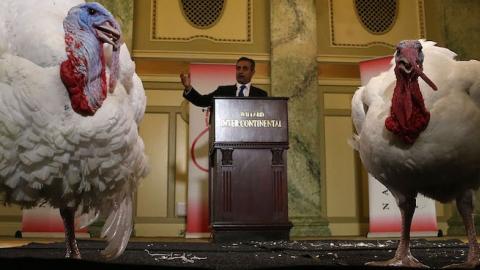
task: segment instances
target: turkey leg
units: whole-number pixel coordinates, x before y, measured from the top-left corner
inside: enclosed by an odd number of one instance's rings
[[[81,257],[80,252],[78,248],[75,236],[74,219],[75,210],[72,208],[66,207],[68,208],[60,208],[60,213],[62,217],[64,225],[65,232],[65,236],[66,250],[65,258],[80,259]]]
[[[465,192],[459,195],[456,199],[457,208],[463,220],[465,228],[467,235],[469,248],[467,260],[466,262],[459,264],[455,264],[447,266],[446,268],[474,268],[480,264],[480,252],[478,243],[476,238],[476,234],[473,215],[474,207],[474,194],[473,190],[466,190]]]
[[[427,266],[421,263],[411,254],[410,249],[410,232],[412,220],[416,205],[416,195],[407,197],[403,195],[398,195],[400,196],[395,196],[397,200],[398,205],[400,209],[402,221],[401,236],[394,258],[386,261],[380,261],[370,262],[366,265],[377,266],[386,266],[409,267],[418,267],[427,268]]]

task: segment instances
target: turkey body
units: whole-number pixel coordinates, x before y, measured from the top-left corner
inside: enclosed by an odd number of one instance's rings
[[[415,199],[418,193],[442,202],[456,200],[471,240],[469,258],[465,266],[478,265],[479,250],[476,242],[472,216],[473,206],[473,193],[480,185],[480,111],[480,62],[474,60],[468,61],[455,61],[455,54],[448,49],[435,46],[434,42],[422,41],[407,41],[399,45],[390,69],[371,79],[368,83],[357,90],[352,100],[352,117],[357,133],[354,137],[353,144],[368,172],[389,189],[395,197],[402,213],[402,237],[395,258],[379,265],[422,266],[409,252],[409,238],[411,218],[415,209]],[[422,112],[426,117],[422,118],[423,126],[411,132],[418,123],[408,126],[399,131],[389,129],[390,119],[395,117],[395,113],[407,115],[413,119],[416,110]],[[399,102],[405,109],[394,108],[392,97],[397,90],[397,95],[408,95],[400,84],[415,85],[419,88],[423,100],[419,99],[412,93],[411,100]],[[414,56],[403,56],[408,50]],[[418,103],[418,108],[410,108]]]
[[[5,195],[6,202],[31,207],[47,203],[62,210],[69,209],[68,215],[89,214],[91,223],[98,214],[108,216],[103,232],[109,243],[103,254],[108,258],[118,257],[126,247],[132,228],[132,197],[140,179],[148,173],[147,158],[144,153],[144,144],[138,133],[138,126],[145,112],[146,99],[142,83],[135,73],[135,67],[125,45],[120,45],[116,56],[111,46],[99,43],[102,53],[104,85],[115,85],[103,102],[98,102],[93,114],[86,116],[75,111],[68,91],[61,77],[61,65],[67,58],[63,22],[69,11],[83,9],[112,16],[97,3],[85,5],[82,1],[73,0],[11,1],[0,2],[0,24],[5,31],[0,31],[0,189]],[[111,65],[117,58],[119,67],[118,74],[113,74]],[[67,244],[67,256],[70,248],[77,248]],[[117,79],[116,84],[111,84],[113,76]]]
[[[431,79],[438,87],[438,91],[433,91],[427,84],[420,81],[420,87],[426,106],[430,112],[430,122],[413,144],[407,144],[385,128],[385,121],[390,112],[391,100],[396,79],[393,73],[393,68],[370,81],[366,86],[359,89],[355,94],[352,105],[354,122],[357,130],[356,145],[363,163],[369,172],[386,186],[399,191],[415,191],[442,202],[446,202],[455,199],[459,193],[468,188],[478,188],[480,181],[480,145],[477,141],[480,137],[480,70],[479,61],[455,61],[451,52],[428,43],[423,48],[425,56],[424,69]],[[356,114],[362,115],[357,118]]]

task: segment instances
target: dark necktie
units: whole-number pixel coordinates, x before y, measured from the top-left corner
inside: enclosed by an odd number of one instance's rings
[[[244,92],[243,91],[246,87],[246,85],[241,85],[240,87],[240,91],[239,92],[238,97],[244,97]]]

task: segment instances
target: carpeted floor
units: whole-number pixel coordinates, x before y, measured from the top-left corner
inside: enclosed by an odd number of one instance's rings
[[[0,249],[0,264],[2,269],[31,269],[35,267],[44,266],[48,268],[58,267],[69,270],[73,268],[80,269],[162,269],[177,268],[200,269],[311,269],[338,268],[350,268],[362,266],[367,262],[375,260],[384,260],[392,258],[398,241],[388,240],[311,240],[268,242],[241,242],[225,244],[173,242],[130,242],[124,254],[114,261],[104,262],[100,256],[100,252],[106,244],[102,241],[90,240],[79,240],[83,261],[62,259],[65,247],[63,243],[33,243],[20,247]],[[449,264],[463,262],[466,258],[468,248],[466,244],[459,240],[427,240],[419,239],[412,242],[412,254],[423,263],[433,268],[439,268]]]

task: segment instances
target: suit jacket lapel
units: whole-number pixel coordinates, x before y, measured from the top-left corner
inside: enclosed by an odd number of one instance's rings
[[[252,87],[251,85],[250,90],[249,96],[259,96],[258,93],[257,89],[253,86]]]

